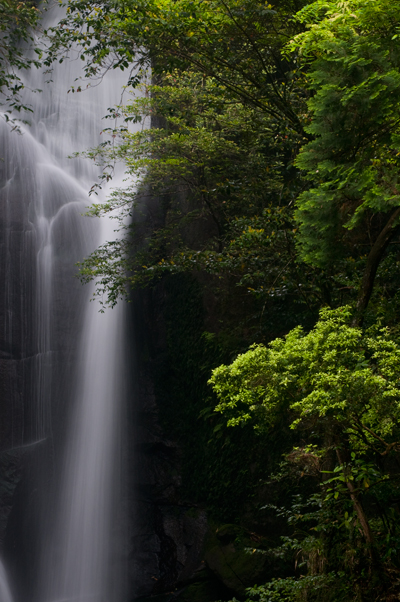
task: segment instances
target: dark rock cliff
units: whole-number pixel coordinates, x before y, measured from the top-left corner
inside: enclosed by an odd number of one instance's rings
[[[202,344],[205,325],[204,295],[195,278],[188,276],[166,278],[152,289],[134,293],[134,307],[136,359],[135,364],[136,383],[131,420],[132,483],[130,508],[133,509],[129,568],[132,599],[177,599],[183,602],[210,602],[244,596],[246,589],[272,571],[264,555],[248,553],[246,548],[255,546],[251,532],[238,525],[223,525],[221,519],[229,514],[239,522],[236,500],[230,505],[228,500],[219,520],[215,520],[215,497],[234,494],[236,486],[238,495],[245,495],[238,489],[240,482],[230,473],[243,472],[245,482],[250,474],[240,458],[232,467],[223,466],[236,454],[236,448],[218,464],[218,446],[207,453],[207,438],[213,437],[213,428],[198,419],[199,409],[204,402],[209,366],[202,373],[197,362],[207,353]],[[221,487],[221,492],[211,492],[208,497],[211,503],[207,503],[207,488],[215,488],[224,468],[232,482],[231,490]],[[208,473],[216,469],[216,477]],[[238,445],[243,446],[239,438]]]

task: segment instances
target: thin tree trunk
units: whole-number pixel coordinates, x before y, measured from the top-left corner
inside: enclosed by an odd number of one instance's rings
[[[385,251],[391,239],[399,228],[396,224],[397,219],[400,215],[400,207],[394,210],[385,226],[380,233],[375,242],[368,256],[361,286],[359,292],[355,315],[352,324],[354,326],[361,326],[363,322],[365,311],[368,305],[372,293],[377,270],[382,259]]]
[[[360,502],[357,495],[353,482],[346,479],[346,485],[349,491],[351,499],[359,521],[362,530],[366,541],[371,549],[374,542],[372,533],[367,518]],[[338,460],[341,465],[344,465],[344,460],[341,451],[336,448],[336,452]],[[371,550],[371,558],[372,556],[372,548]]]
[[[346,485],[349,491],[352,502],[355,509],[362,529],[366,540],[369,545],[372,546],[374,542],[373,538],[368,521],[366,517],[363,509],[357,497],[356,491],[354,485],[352,481],[346,481]]]

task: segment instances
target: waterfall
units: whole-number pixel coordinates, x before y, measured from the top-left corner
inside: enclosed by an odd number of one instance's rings
[[[101,315],[96,305],[91,304],[86,312],[75,397],[75,407],[69,426],[71,437],[67,444],[58,516],[53,547],[56,552],[56,563],[50,559],[44,565],[45,579],[44,600],[51,602],[65,600],[107,602],[113,590],[109,580],[110,551],[112,546],[112,528],[113,499],[118,484],[115,478],[117,449],[115,436],[119,430],[119,398],[123,373],[123,359],[119,351],[123,346],[123,307]]]
[[[13,602],[12,595],[9,587],[7,575],[4,567],[3,563],[0,562],[0,602]]]
[[[72,54],[71,59],[55,66],[50,83],[48,74],[33,70],[24,78],[27,88],[41,88],[43,93],[30,92],[26,99],[33,107],[30,127],[21,126],[22,135],[12,132],[4,121],[0,121],[0,206],[3,235],[2,272],[7,281],[2,302],[6,310],[1,326],[6,352],[22,367],[17,399],[11,410],[14,417],[23,415],[23,432],[13,433],[9,444],[36,450],[36,463],[32,478],[35,482],[31,512],[35,518],[26,518],[34,535],[36,549],[27,556],[36,560],[25,562],[33,575],[28,578],[28,599],[37,602],[119,602],[122,577],[115,568],[119,542],[115,520],[120,492],[120,439],[126,376],[124,338],[126,313],[123,305],[99,314],[98,303],[88,303],[93,291],[89,286],[82,287],[75,277],[75,264],[103,241],[113,236],[113,222],[81,217],[89,203],[88,191],[98,177],[98,169],[84,159],[67,159],[70,154],[95,146],[100,142],[101,120],[108,108],[120,102],[125,75],[115,71],[108,73],[101,85],[73,94],[66,91],[81,74],[81,62]],[[0,564],[0,602],[12,602],[4,569]],[[30,542],[21,545],[29,548]]]

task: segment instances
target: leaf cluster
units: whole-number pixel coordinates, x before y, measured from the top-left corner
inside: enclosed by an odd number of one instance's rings
[[[29,107],[24,103],[21,95],[24,85],[21,72],[32,67],[40,67],[42,51],[37,45],[34,36],[40,16],[40,11],[33,2],[22,2],[15,0],[1,0],[0,5],[0,89],[1,105],[5,107],[4,118],[9,121],[11,112],[30,111]]]
[[[220,401],[216,409],[227,414],[231,426],[255,417],[257,427],[264,426],[271,427],[277,414],[285,407],[290,415],[291,428],[314,428],[333,433],[340,432],[339,442],[346,435],[356,451],[364,453],[371,449],[385,455],[398,446],[398,427],[400,415],[400,349],[386,329],[367,332],[349,325],[351,313],[347,307],[335,310],[321,309],[319,322],[307,335],[300,326],[292,331],[284,338],[272,341],[269,346],[253,345],[247,353],[241,355],[229,366],[221,366],[214,370],[210,382]]]
[[[308,87],[313,93],[308,103],[311,119],[305,130],[314,138],[302,148],[295,162],[310,181],[310,189],[298,195],[296,220],[299,225],[299,253],[305,261],[318,265],[325,265],[334,261],[338,252],[338,240],[342,245],[342,252],[348,252],[358,234],[349,237],[348,230],[359,231],[370,220],[370,234],[372,238],[382,216],[389,214],[399,206],[398,177],[399,170],[400,50],[397,33],[400,22],[400,9],[397,2],[355,1],[347,2],[316,2],[304,8],[297,16],[309,29],[295,36],[287,49],[301,55],[303,64],[307,66]]]

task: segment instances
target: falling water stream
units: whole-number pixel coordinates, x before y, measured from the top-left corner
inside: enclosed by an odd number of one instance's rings
[[[12,132],[4,122],[0,121],[0,156],[4,159],[0,200],[7,216],[5,234],[12,242],[18,212],[24,212],[22,233],[4,268],[6,276],[14,270],[18,260],[21,277],[27,279],[32,309],[21,336],[31,340],[32,353],[27,354],[26,369],[31,375],[29,390],[31,417],[24,436],[23,445],[52,440],[56,448],[53,461],[56,485],[51,501],[42,500],[47,513],[51,509],[51,516],[40,543],[37,577],[31,599],[37,602],[118,602],[120,587],[114,580],[122,578],[113,569],[116,544],[114,517],[119,488],[119,448],[125,374],[123,335],[126,328],[124,306],[100,313],[98,304],[88,302],[93,292],[89,287],[82,287],[74,276],[76,262],[113,235],[113,222],[81,217],[90,202],[87,193],[98,176],[97,168],[85,159],[68,160],[70,154],[98,145],[103,124],[101,120],[108,108],[120,102],[124,75],[113,71],[100,85],[77,94],[67,93],[68,89],[81,74],[81,62],[72,55],[71,59],[55,67],[50,85],[46,81],[47,75],[36,71],[29,74],[26,81],[27,87],[43,89],[42,93],[31,93],[27,99],[33,109],[30,127],[22,126],[22,135]],[[0,602],[13,602],[5,571],[0,563]],[[11,310],[5,328],[7,338],[15,337]],[[54,442],[54,429],[61,442]]]
[[[8,579],[3,563],[0,562],[0,601],[3,602],[13,602],[13,601],[8,581]]]

